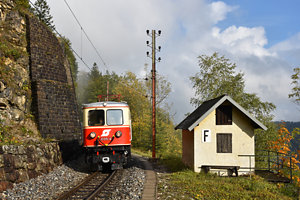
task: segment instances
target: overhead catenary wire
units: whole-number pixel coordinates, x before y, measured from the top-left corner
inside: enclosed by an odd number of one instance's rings
[[[104,60],[97,49],[84,29],[78,19],[73,11],[66,0],[64,0],[65,3],[75,19],[79,26],[80,26],[81,30],[84,34],[92,46],[95,51],[97,55],[100,59],[103,64],[103,65],[108,71],[108,68]]]
[[[75,19],[80,27],[82,31],[85,35],[93,47],[96,52],[98,56],[101,60],[105,68],[109,71],[107,66],[103,59],[102,58],[100,54],[84,30],[79,21],[70,7],[66,1],[67,0],[64,0],[72,14]],[[72,45],[68,45],[69,47],[72,51],[81,61],[91,72],[92,70],[85,61],[82,57],[82,51],[80,56],[74,49],[70,46]],[[61,38],[63,39],[64,38],[53,26],[53,31]],[[132,88],[132,86],[122,81],[120,81],[120,83],[128,87],[128,88]],[[137,90],[133,90],[143,96],[147,97],[149,95],[146,95],[141,92]],[[34,7],[36,11],[40,12],[34,4],[29,0],[29,3]]]
[[[71,46],[72,45],[68,45],[69,47],[72,51],[81,61],[90,71],[91,69],[88,65],[82,58]],[[63,39],[64,38],[55,28],[55,27],[52,28],[53,30],[59,37]],[[34,7],[36,11],[40,12],[33,3],[29,0],[29,3]]]

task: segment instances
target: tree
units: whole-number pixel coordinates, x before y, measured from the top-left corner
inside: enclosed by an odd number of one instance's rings
[[[99,95],[103,95],[107,93],[107,82],[109,82],[109,92],[113,91],[114,87],[115,87],[119,80],[119,76],[116,73],[107,71],[103,74],[100,72],[96,63],[94,63],[92,68],[91,70],[88,74],[88,84],[84,93],[83,92],[84,98],[82,99],[85,103],[96,102],[97,100],[97,96]]]
[[[245,86],[244,85],[243,74],[241,73],[235,74],[236,64],[229,63],[229,59],[224,58],[224,56],[220,57],[215,52],[211,57],[204,55],[198,57],[199,61],[200,72],[196,73],[196,75],[189,78],[193,82],[193,87],[196,91],[195,92],[196,98],[191,98],[190,102],[194,105],[198,106],[207,100],[226,94],[230,95],[234,99],[240,96],[243,92]]]
[[[290,171],[289,167],[292,166],[293,170],[293,181],[298,185],[296,186],[300,187],[300,159],[299,161],[300,150],[297,151],[299,152],[293,152],[292,149],[292,139],[295,139],[300,133],[300,129],[298,128],[294,128],[293,131],[289,132],[287,128],[285,127],[285,123],[283,122],[278,130],[278,134],[276,140],[270,142],[270,150],[280,153],[281,156],[279,156],[279,161],[280,162],[276,161],[286,167],[281,167],[280,171],[279,169],[279,174],[286,177],[290,178]],[[277,167],[279,168],[275,162],[273,167]],[[290,158],[285,156],[286,155],[292,156]]]
[[[171,83],[163,76],[159,74],[156,74],[156,104],[157,106],[161,106],[161,104],[169,95],[171,91]],[[152,77],[152,73],[151,72],[146,74],[146,78],[147,96],[151,97],[152,95],[152,80],[151,82]],[[145,71],[148,71],[147,68],[148,67],[145,67]]]
[[[194,105],[198,106],[207,100],[226,94],[230,96],[238,103],[253,115],[260,120],[267,119],[273,119],[271,112],[276,108],[275,105],[269,102],[262,102],[256,94],[252,93],[246,93],[245,91],[244,74],[240,72],[238,73],[235,72],[236,64],[234,63],[230,63],[228,58],[227,60],[224,56],[219,57],[217,52],[210,56],[203,55],[198,57],[200,70],[195,76],[191,76],[190,79],[192,81],[193,87],[196,91],[195,92],[195,98],[191,98],[190,102]]]
[[[55,28],[52,18],[53,18],[50,13],[50,7],[48,5],[46,0],[38,0],[34,3],[35,9],[33,11],[35,15],[51,29],[54,30]]]
[[[151,150],[151,112],[150,101],[146,97],[146,88],[144,82],[138,79],[134,73],[130,72],[125,72],[127,73],[123,76],[121,78],[114,90],[113,90],[115,94],[122,94],[122,100],[126,101],[130,107],[131,113],[133,138],[132,143],[134,147],[144,150]]]
[[[137,78],[135,74],[131,72],[126,72],[126,74],[121,77],[117,85],[114,90],[113,90],[115,94],[121,94],[124,100],[129,104],[131,112],[133,135],[133,139],[132,143],[134,147],[143,150],[150,151],[152,147],[152,128],[151,124],[152,120],[151,105],[151,99],[147,93],[149,90],[149,83]],[[163,108],[157,103],[156,115],[157,119],[156,134],[156,151],[159,156],[166,155],[170,155],[179,154],[181,149],[180,145],[181,145],[180,139],[181,133],[174,133],[174,125],[167,108]],[[158,97],[160,103],[165,99],[168,94],[170,90],[170,85],[167,80],[162,77],[160,77],[157,85],[160,91]]]
[[[256,130],[256,147],[262,149],[267,149],[267,141],[275,140],[274,139],[276,136],[276,125],[272,122],[273,116],[271,113],[276,107],[273,103],[261,101],[257,95],[253,93],[249,93],[245,92],[244,74],[240,72],[238,73],[235,72],[236,64],[232,63],[228,59],[223,56],[219,57],[218,53],[214,53],[212,56],[208,56],[204,55],[198,57],[200,70],[195,76],[191,76],[190,79],[192,83],[195,90],[195,98],[191,98],[190,102],[194,105],[198,106],[205,101],[226,94],[230,96],[238,103],[255,117],[268,127],[268,131]]]
[[[296,73],[291,76],[292,80],[292,84],[294,87],[292,88],[292,92],[293,93],[289,94],[289,98],[295,99],[294,100],[294,102],[299,105],[300,105],[300,68],[298,67],[299,68],[294,68],[294,72]]]
[[[96,63],[95,62],[89,74],[79,73],[78,88],[79,89],[78,94],[79,94],[78,98],[81,103],[95,102],[97,99],[97,95],[102,94],[106,94],[106,85],[108,80],[109,82],[110,94],[120,94],[122,97],[121,101],[126,101],[130,107],[132,124],[132,130],[133,138],[132,143],[133,147],[145,151],[150,151],[152,148],[152,130],[151,123],[152,125],[151,100],[149,93],[148,95],[150,85],[142,79],[138,79],[135,74],[131,72],[127,72],[123,75],[119,76],[113,72],[107,72],[103,74],[100,72]],[[161,104],[157,104],[157,127],[156,125],[157,132],[156,149],[158,155],[170,155],[179,154],[181,150],[181,143],[180,138],[181,134],[178,132],[174,133],[174,125],[166,106],[162,108]],[[164,77],[160,77],[157,82],[158,82],[159,93],[157,98],[159,102],[164,102],[170,91],[170,84]]]

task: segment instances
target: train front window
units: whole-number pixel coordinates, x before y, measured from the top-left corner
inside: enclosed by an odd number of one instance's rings
[[[90,110],[88,113],[88,125],[91,126],[103,126],[105,121],[105,117],[104,112],[105,114],[104,110]]]
[[[107,110],[107,125],[122,125],[123,123],[123,114],[122,110],[118,109],[109,109],[111,110]]]

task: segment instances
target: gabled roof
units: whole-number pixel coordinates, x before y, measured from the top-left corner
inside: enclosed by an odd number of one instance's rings
[[[265,126],[242,107],[230,97],[227,95],[223,95],[221,96],[204,102],[195,110],[180,123],[174,128],[177,129],[183,129],[191,131],[192,130],[215,109],[227,100],[249,118],[253,123],[255,128],[262,128],[263,130],[267,130],[267,127]]]

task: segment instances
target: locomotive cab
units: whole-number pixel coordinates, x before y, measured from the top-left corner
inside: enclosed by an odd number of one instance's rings
[[[127,164],[131,156],[131,140],[132,140],[130,112],[128,104],[123,102],[95,102],[97,103],[85,104],[83,106],[83,146],[85,150],[86,161],[92,166],[97,166],[98,170],[101,170],[106,167],[112,170],[124,168],[122,167]]]

